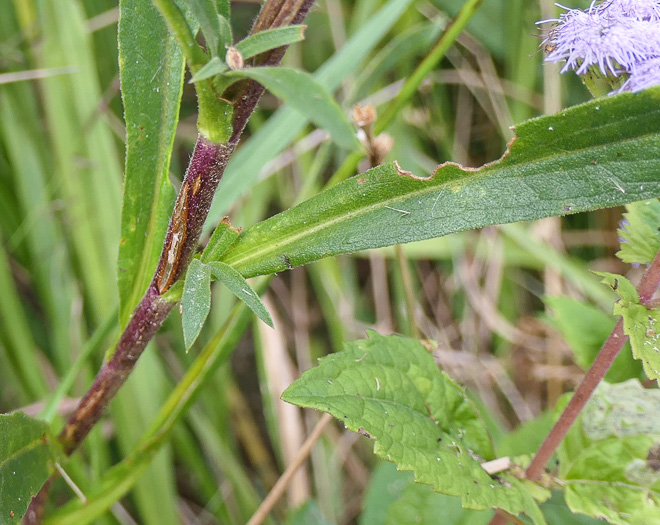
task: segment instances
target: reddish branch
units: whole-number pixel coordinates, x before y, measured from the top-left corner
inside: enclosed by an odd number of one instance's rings
[[[537,481],[563,439],[610,368],[616,357],[628,339],[623,330],[623,321],[620,319],[601,349],[598,355],[563,412],[540,447],[526,471],[527,478],[533,481]],[[660,285],[660,253],[659,251],[643,276],[637,289],[642,305],[649,306],[654,294]],[[491,521],[489,525],[502,525],[508,522],[509,518],[502,514],[496,514]]]

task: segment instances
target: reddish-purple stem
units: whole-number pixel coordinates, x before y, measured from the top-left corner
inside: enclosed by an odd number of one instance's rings
[[[531,480],[537,481],[563,439],[566,435],[595,390],[604,377],[623,346],[628,339],[623,330],[623,320],[619,319],[613,330],[601,349],[598,355],[563,412],[540,447],[526,471],[526,477]],[[642,304],[648,305],[660,284],[660,253],[659,251],[643,276],[637,289]],[[491,520],[490,525],[502,525],[508,522],[508,518],[502,514],[496,514]]]

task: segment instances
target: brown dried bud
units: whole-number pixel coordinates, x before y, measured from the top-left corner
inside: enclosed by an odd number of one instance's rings
[[[381,164],[386,156],[391,150],[393,146],[393,138],[386,133],[382,133],[374,138],[371,144],[374,159],[376,160],[376,164]]]
[[[352,119],[356,126],[360,128],[364,128],[368,127],[372,125],[376,118],[376,111],[372,105],[363,106],[359,105],[354,105],[352,112]]]
[[[236,48],[232,46],[228,46],[226,56],[226,63],[229,68],[234,71],[243,69],[244,65],[244,60],[242,55],[240,51]]]

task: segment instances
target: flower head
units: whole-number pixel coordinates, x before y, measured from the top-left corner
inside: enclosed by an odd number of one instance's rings
[[[548,52],[546,60],[554,62],[565,61],[561,73],[573,69],[578,74],[596,73],[612,80],[620,75],[635,75],[637,80],[631,81],[632,77],[625,82],[625,90],[637,91],[660,82],[657,63],[654,59],[660,58],[660,0],[605,0],[597,4],[595,0],[586,11],[559,6],[566,10],[559,18],[538,22],[543,23],[551,22],[555,25],[550,29],[542,44]],[[644,66],[653,59],[653,65]]]

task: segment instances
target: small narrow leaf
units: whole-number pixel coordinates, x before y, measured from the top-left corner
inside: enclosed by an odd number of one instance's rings
[[[335,142],[342,147],[351,150],[359,149],[360,145],[354,128],[342,110],[321,85],[317,83],[311,75],[299,70],[281,67],[256,67],[225,73],[222,78],[235,79],[248,78],[257,81],[278,97],[316,124],[329,132]]]
[[[197,72],[191,79],[188,83],[194,83],[199,81],[204,80],[224,72],[228,70],[228,67],[223,60],[216,56],[211,59],[210,61],[197,71]]]
[[[262,32],[249,36],[234,46],[241,52],[244,60],[270,50],[304,40],[304,32],[307,26],[301,25],[294,25],[266,30]]]
[[[479,510],[495,506],[516,514],[524,512],[536,523],[545,522],[527,487],[506,473],[492,478],[481,467],[479,458],[492,458],[494,454],[489,436],[477,412],[462,390],[438,369],[430,352],[419,341],[397,336],[383,336],[369,331],[369,339],[346,344],[344,351],[321,359],[319,367],[307,371],[283,393],[282,399],[291,403],[328,412],[344,423],[348,429],[374,440],[374,452],[380,457],[397,464],[399,470],[414,471],[416,481],[430,485],[438,492],[461,497],[464,507]]]
[[[228,18],[221,13],[218,17],[218,21],[220,28],[220,42],[224,48],[233,45],[233,38],[232,29],[230,24]]]
[[[186,351],[188,351],[198,336],[209,312],[211,302],[210,281],[211,283],[210,268],[202,263],[199,259],[194,258],[191,262],[187,271],[184,284],[182,299],[182,322],[184,341]]]
[[[660,249],[660,202],[657,198],[651,200],[638,202],[626,205],[627,212],[623,214],[622,228],[618,230],[621,242],[621,250],[616,254],[623,262],[637,264],[649,264]]]
[[[270,327],[273,327],[273,321],[266,307],[261,300],[259,296],[243,276],[230,266],[222,262],[214,261],[207,264],[215,278],[223,283],[235,296],[246,304],[255,315]]]
[[[21,412],[9,415],[0,415],[0,524],[19,523],[24,515],[33,496],[37,494],[52,472],[59,455],[46,422],[32,419]]]
[[[240,229],[235,229],[232,227],[228,217],[225,217],[218,225],[214,231],[201,257],[201,262],[206,263],[213,261],[218,260],[237,239],[240,233]]]
[[[643,523],[657,523],[660,503],[660,472],[657,467],[660,456],[660,421],[657,416],[660,411],[660,391],[643,388],[637,379],[614,385],[602,383],[563,442],[558,451],[560,484],[565,488],[566,502],[572,511],[582,513],[620,525],[637,525]]]
[[[213,58],[222,54],[221,37],[221,29],[215,0],[183,0],[191,11],[197,22],[205,38],[208,50]]]

